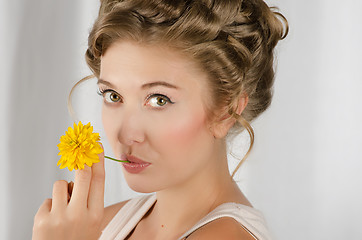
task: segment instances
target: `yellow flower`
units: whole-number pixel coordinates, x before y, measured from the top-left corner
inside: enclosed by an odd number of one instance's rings
[[[99,143],[100,137],[98,133],[93,133],[93,128],[89,123],[84,126],[80,121],[78,124],[74,123],[74,130],[70,127],[60,139],[60,143],[57,145],[60,151],[58,155],[61,155],[61,157],[57,164],[62,169],[67,167],[70,171],[74,170],[83,169],[85,164],[91,167],[93,163],[100,162],[98,154],[102,153],[103,150]]]

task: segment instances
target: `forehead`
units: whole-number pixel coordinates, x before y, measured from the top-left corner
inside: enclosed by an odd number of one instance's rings
[[[180,52],[161,45],[141,45],[137,43],[128,41],[124,41],[114,43],[108,48],[106,52],[101,58],[101,65],[100,78],[112,82],[114,81],[131,80],[136,83],[142,84],[150,81],[159,80],[168,81],[181,87],[187,87],[188,84],[198,85],[203,88],[206,86],[207,80],[207,76],[195,62]]]

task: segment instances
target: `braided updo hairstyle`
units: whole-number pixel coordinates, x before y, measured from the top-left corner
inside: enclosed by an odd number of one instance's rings
[[[101,58],[113,42],[124,40],[131,40],[143,44],[161,44],[184,53],[197,63],[204,72],[208,74],[211,97],[211,101],[206,107],[209,119],[217,119],[214,113],[218,110],[218,116],[228,115],[227,119],[236,118],[236,122],[230,131],[234,133],[238,133],[245,129],[249,132],[251,140],[249,150],[233,172],[232,178],[251,150],[254,140],[254,132],[249,123],[269,107],[272,96],[272,88],[274,80],[273,59],[274,59],[273,50],[279,40],[284,39],[288,31],[288,24],[283,15],[268,7],[264,1],[260,0],[188,0],[184,1],[174,0],[101,0],[99,14],[89,34],[86,56],[87,63],[95,77],[99,78]],[[248,103],[241,115],[236,114],[238,98],[248,96]]]

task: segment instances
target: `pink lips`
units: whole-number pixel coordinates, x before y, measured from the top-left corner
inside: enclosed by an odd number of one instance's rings
[[[123,166],[127,172],[132,173],[138,173],[142,171],[152,163],[150,163],[146,162],[136,157],[130,155],[122,154],[121,159],[122,160],[127,160],[131,162],[129,163],[122,163]]]

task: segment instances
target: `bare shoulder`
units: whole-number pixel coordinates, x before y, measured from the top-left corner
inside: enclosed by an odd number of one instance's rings
[[[104,209],[104,215],[103,217],[101,229],[103,230],[117,213],[129,200],[127,200],[109,206]]]
[[[231,240],[256,240],[248,231],[243,228],[239,222],[230,217],[222,217],[211,222],[198,229],[187,238],[189,240],[203,239],[214,240],[226,239]]]

